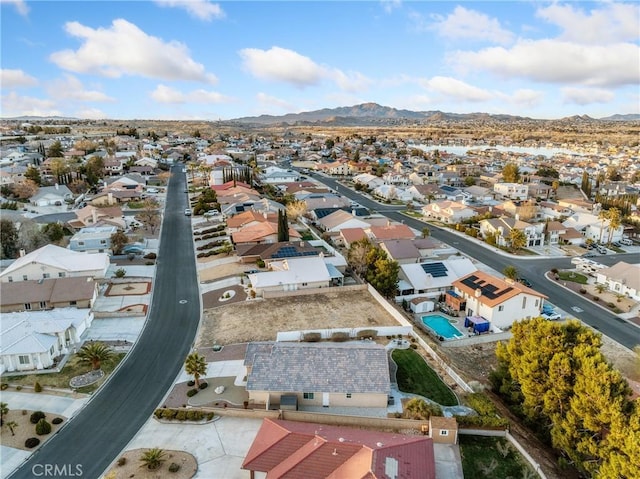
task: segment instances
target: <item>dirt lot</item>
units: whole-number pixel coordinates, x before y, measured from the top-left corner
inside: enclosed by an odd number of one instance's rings
[[[395,326],[399,324],[365,291],[346,291],[312,295],[263,300],[252,300],[212,309],[205,311],[200,333],[197,340],[197,347],[210,346],[214,344],[229,344],[261,340],[275,340],[277,332],[310,329],[367,327],[372,326]]]
[[[35,411],[29,410],[24,410],[27,413],[23,413],[23,410],[11,409],[4,417],[5,426],[1,428],[0,435],[0,443],[4,446],[30,451],[36,450],[25,447],[25,440],[32,437],[40,439],[40,446],[49,439],[54,436],[57,430],[62,427],[62,423],[57,425],[51,423],[52,419],[59,417],[66,421],[66,417],[61,415],[46,413],[46,419],[51,426],[51,433],[42,436],[38,436],[35,431],[35,425],[30,422],[30,416]],[[10,429],[6,424],[13,422],[17,423],[13,428],[13,435]]]

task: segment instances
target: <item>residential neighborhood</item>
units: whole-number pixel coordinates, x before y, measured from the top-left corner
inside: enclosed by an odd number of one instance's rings
[[[472,477],[468,471],[488,468],[483,477],[499,477],[475,456],[502,449],[501,460],[524,477],[559,477],[557,458],[582,459],[551,442],[542,448],[505,398],[499,399],[498,373],[508,360],[504,349],[534,328],[562,335],[574,330],[607,335],[609,330],[588,323],[600,310],[628,326],[633,333],[607,340],[616,368],[632,361],[640,327],[639,262],[640,247],[638,146],[556,145],[573,153],[537,154],[547,143],[525,142],[530,153],[499,151],[477,141],[454,137],[439,143],[392,132],[349,135],[318,133],[183,130],[152,135],[142,127],[85,138],[69,133],[27,139],[26,123],[4,122],[2,147],[2,343],[0,351],[3,402],[17,425],[17,409],[40,409],[41,398],[54,391],[70,402],[45,414],[73,422],[73,411],[109,389],[108,378],[135,358],[136,343],[153,332],[164,313],[153,306],[166,295],[165,281],[186,282],[184,267],[195,260],[196,302],[198,320],[197,333],[188,355],[181,357],[180,372],[133,440],[142,449],[157,446],[196,464],[192,477],[285,477],[285,470],[300,477],[419,477],[441,479]],[[24,445],[33,434],[26,425],[1,436],[7,478],[35,449]],[[103,477],[120,477],[137,460],[133,446],[114,457]],[[217,454],[203,437],[190,445],[177,442],[178,427],[185,434],[216,430],[223,441]],[[620,378],[630,390],[621,400],[633,403],[640,395],[640,379],[632,369],[621,369]],[[225,473],[219,476],[211,455],[218,454]],[[193,259],[166,265],[171,254]],[[171,246],[181,234],[190,246]],[[37,443],[59,438],[42,435]]]

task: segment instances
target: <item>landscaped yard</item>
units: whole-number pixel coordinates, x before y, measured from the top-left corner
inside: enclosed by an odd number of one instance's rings
[[[461,435],[459,442],[462,460],[463,472],[465,478],[483,479],[506,478],[532,479],[539,476],[531,468],[513,446],[505,439],[497,437],[488,437]]]
[[[74,354],[65,365],[61,372],[57,373],[43,374],[34,374],[22,376],[3,377],[3,381],[12,384],[27,386],[34,386],[37,381],[44,388],[48,387],[64,389],[70,389],[69,382],[73,377],[86,373],[91,369],[91,365],[80,361],[78,357]],[[80,393],[90,393],[96,390],[121,361],[124,357],[126,353],[114,353],[112,358],[102,362],[101,367],[105,374],[101,380],[91,385],[75,390]]]
[[[458,401],[456,396],[417,352],[412,349],[394,350],[392,354],[392,358],[398,366],[396,377],[399,389],[404,392],[416,394],[423,396],[434,401],[443,406],[449,406],[458,405]]]
[[[581,284],[587,284],[588,278],[584,275],[571,271],[560,271],[556,274],[558,274],[560,280],[573,282]]]

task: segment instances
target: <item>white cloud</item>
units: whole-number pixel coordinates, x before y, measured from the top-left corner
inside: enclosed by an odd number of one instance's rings
[[[520,106],[531,108],[540,105],[544,97],[544,92],[528,89],[519,89],[514,92],[508,99],[511,103]]]
[[[595,103],[610,103],[615,97],[614,93],[608,90],[592,88],[576,88],[568,87],[562,89],[563,100],[565,104],[570,104],[587,105]]]
[[[299,108],[297,106],[283,99],[272,96],[262,92],[260,92],[256,95],[256,99],[258,103],[262,108],[266,108],[268,111],[272,111],[276,110],[280,111],[293,112]]]
[[[350,92],[361,92],[369,87],[373,81],[368,78],[359,72],[353,72],[345,73],[337,69],[335,69],[328,73],[339,87],[343,90]]]
[[[116,19],[109,28],[92,29],[77,22],[68,22],[65,26],[66,32],[72,36],[82,39],[83,43],[78,50],[64,50],[50,54],[50,60],[63,69],[78,73],[89,73],[114,78],[119,78],[124,75],[132,75],[169,80],[186,80],[213,83],[217,80],[214,75],[206,72],[204,66],[190,58],[188,47],[177,41],[165,42],[161,39],[147,34],[135,25],[123,19]]]
[[[86,90],[80,80],[76,77],[66,73],[63,78],[54,81],[47,85],[46,89],[50,97],[58,101],[63,100],[67,100],[85,102],[112,102],[116,100],[102,92],[93,90]]]
[[[640,32],[638,21],[640,17],[640,5],[631,3],[605,3],[601,9],[595,9],[586,14],[582,9],[577,9],[572,5],[553,4],[537,10],[536,15],[550,23],[555,24],[563,30],[560,39],[574,42],[590,44],[600,44],[623,42],[633,42],[638,40]]]
[[[23,16],[27,16],[29,11],[29,8],[24,0],[0,0],[0,3],[6,4],[10,4],[14,5],[19,14]]]
[[[435,22],[423,26],[430,30],[434,30],[442,37],[454,39],[467,39],[487,41],[502,44],[510,43],[513,38],[513,34],[507,30],[503,29],[498,20],[487,15],[473,10],[467,9],[461,6],[456,6],[453,12],[445,17],[438,15],[434,15]]]
[[[473,102],[480,102],[490,100],[494,96],[490,92],[468,84],[460,80],[450,77],[436,76],[424,82],[424,85],[431,90],[446,96],[459,100]]]
[[[304,87],[318,84],[326,75],[325,69],[308,58],[294,51],[274,46],[268,50],[264,50],[249,48],[241,50],[239,53],[243,60],[244,66],[251,74],[260,79],[290,83],[298,87]]]
[[[519,42],[509,50],[498,46],[477,51],[459,51],[452,54],[452,62],[462,70],[486,70],[504,77],[520,77],[540,82],[581,84],[591,86],[610,86],[640,83],[640,46],[624,43],[607,46],[589,46],[549,39],[536,41],[528,40]]]
[[[29,87],[37,85],[38,81],[33,77],[18,69],[0,69],[0,87],[3,89],[14,88]]]
[[[91,119],[96,120],[105,119],[109,117],[101,110],[94,108],[85,108],[76,111],[72,116],[83,119]]]
[[[62,116],[61,111],[55,108],[56,106],[54,102],[50,100],[17,95],[15,92],[10,92],[9,94],[0,96],[0,104],[3,117],[26,116]]]
[[[393,12],[393,10],[400,8],[402,4],[402,0],[380,0],[380,2],[384,11],[389,14]]]
[[[157,5],[164,7],[176,7],[185,9],[190,15],[202,20],[208,21],[215,19],[224,18],[225,14],[220,5],[216,3],[212,3],[207,0],[154,0]]]
[[[176,104],[191,103],[197,103],[201,104],[205,103],[212,104],[225,103],[231,101],[231,98],[216,92],[199,89],[185,93],[165,85],[159,84],[151,94],[152,99],[160,103]]]

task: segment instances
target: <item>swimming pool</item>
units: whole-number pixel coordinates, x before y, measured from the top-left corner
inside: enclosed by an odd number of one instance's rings
[[[421,319],[424,325],[433,331],[436,335],[441,336],[446,339],[456,339],[464,337],[463,333],[450,323],[448,319],[439,315],[433,315],[429,316],[423,316]]]

